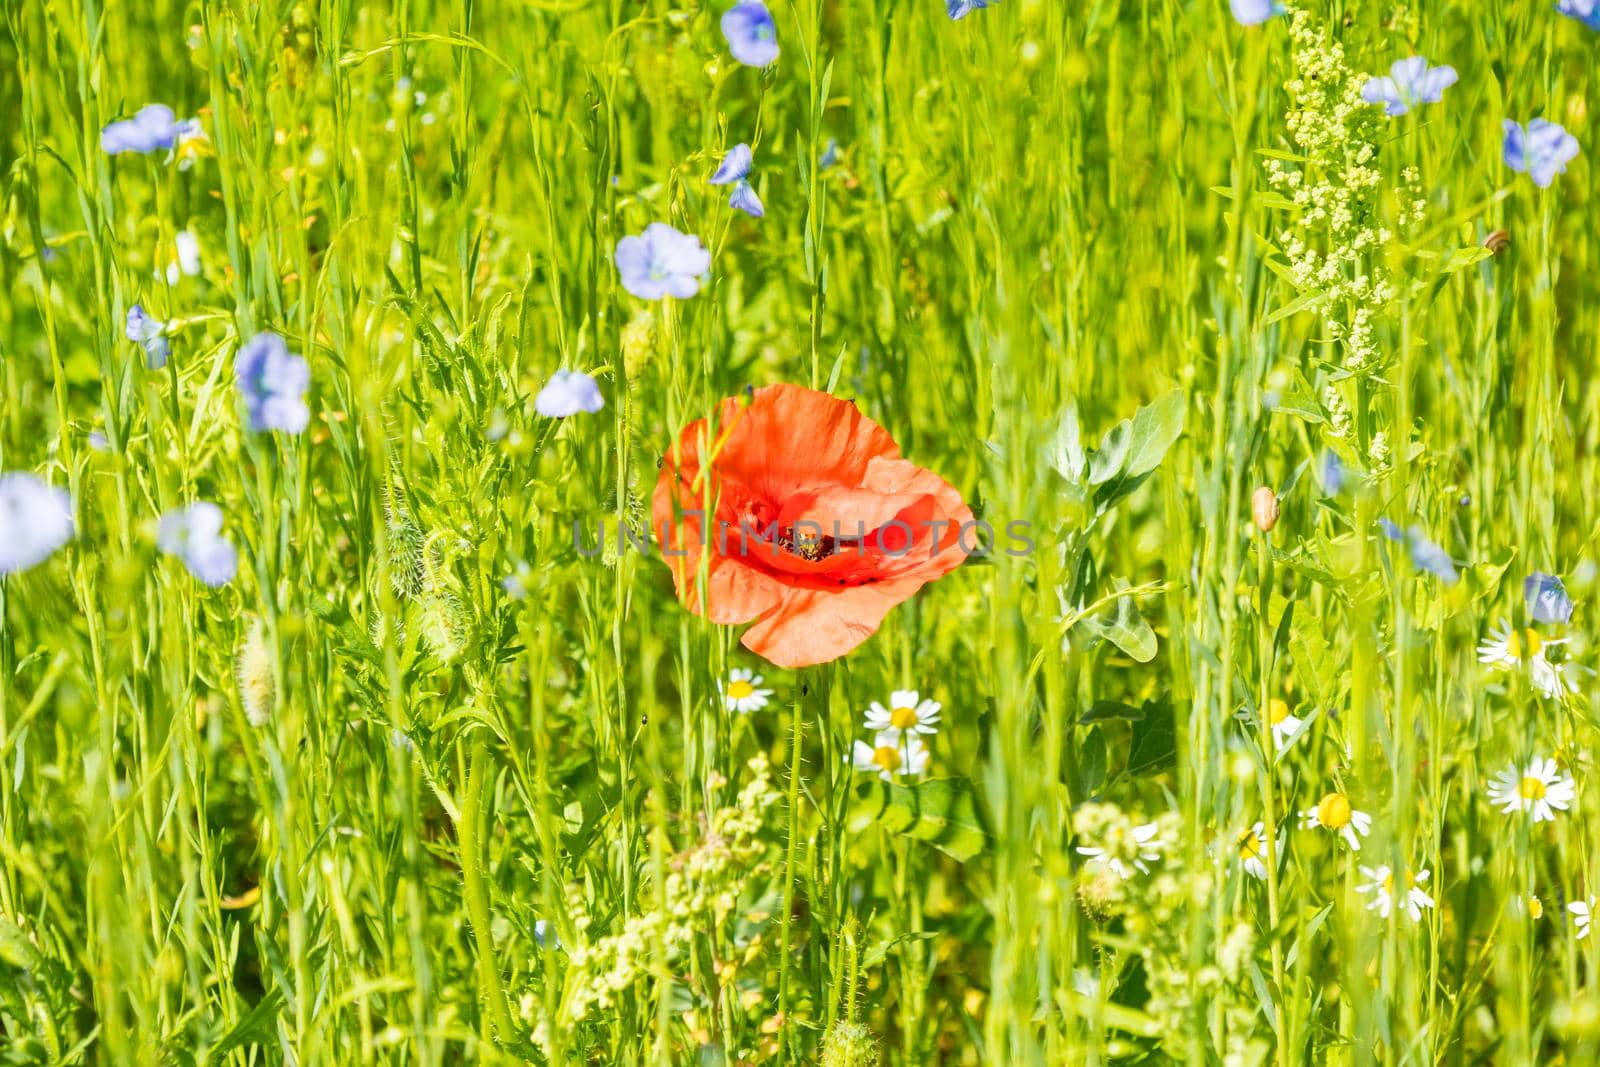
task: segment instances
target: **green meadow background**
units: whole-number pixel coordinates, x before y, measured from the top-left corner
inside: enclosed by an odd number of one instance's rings
[[[1441,102],[1397,121],[1369,112],[1374,221],[1394,236],[1362,254],[1397,290],[1372,316],[1377,360],[1348,369],[1323,306],[1285,275],[1284,235],[1309,224],[1267,183],[1263,152],[1293,155],[1289,19],[1241,28],[1221,0],[1009,0],[951,22],[938,0],[774,0],[782,56],[764,72],[731,60],[712,5],[654,0],[6,1],[0,48],[0,463],[72,491],[78,536],[48,563],[0,582],[0,1062],[16,1064],[1228,1064],[1590,1064],[1600,1057],[1600,949],[1567,914],[1600,880],[1593,773],[1600,261],[1593,161],[1599,37],[1543,0],[1303,1],[1357,73],[1418,52],[1462,74]],[[991,522],[1029,521],[1037,551],[972,561],[891,613],[881,632],[840,662],[793,672],[769,667],[674,601],[667,567],[651,554],[574,552],[572,526],[643,519],[661,455],[680,427],[743,389],[783,380],[848,396]],[[1561,574],[1578,607],[1559,647],[1578,692],[1544,700],[1521,672],[1480,668],[1473,647],[1498,620],[1524,626],[1523,576]],[[278,330],[310,361],[312,426],[301,436],[247,433],[233,382],[234,351],[261,329]],[[889,788],[845,764],[868,704],[904,687],[944,704],[926,783]],[[694,299],[648,305],[624,293],[610,259],[617,240],[660,220],[700,236],[713,255],[710,281]],[[242,561],[235,581],[211,591],[154,548],[156,517],[195,498],[219,502]],[[100,128],[154,100],[201,119],[209,141],[190,163],[100,151]],[[1491,775],[1551,753],[1578,782],[1574,808],[1539,826],[1488,804]],[[1585,151],[1547,191],[1501,165],[1501,118],[1563,122]],[[1171,448],[1092,486],[1073,459],[1148,404]],[[1120,883],[1075,851],[1114,821],[1161,823],[1162,857]],[[1418,922],[1367,912],[1357,864],[1430,871],[1435,906]],[[559,423],[536,416],[532,397],[561,366],[595,373],[607,406]],[[735,142],[752,143],[764,220],[733,213],[706,177]],[[1360,857],[1294,815],[1340,789],[1374,821]],[[1375,523],[1422,527],[1461,568],[1456,585],[1417,571]],[[1268,882],[1243,873],[1236,835],[1261,819],[1281,826],[1281,865]],[[122,330],[131,303],[172,324],[170,363],[153,372]],[[776,693],[764,711],[730,714],[718,687],[733,667],[754,667]],[[1264,752],[1257,709],[1278,698],[1310,723],[1285,753]],[[166,279],[177,231],[199,236],[202,271]],[[1270,535],[1251,524],[1250,496],[1262,484],[1282,498]],[[1317,477],[1325,450],[1344,458],[1342,493]]]

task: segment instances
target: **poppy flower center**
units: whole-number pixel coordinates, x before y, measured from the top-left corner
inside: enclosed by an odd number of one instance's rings
[[[800,558],[813,562],[828,558],[837,552],[837,542],[830,536],[810,530],[798,530],[793,525],[778,528],[775,537],[775,544],[780,548]]]
[[[1545,781],[1536,777],[1526,776],[1521,779],[1519,786],[1519,794],[1524,800],[1536,801],[1544,799],[1547,794],[1547,787]]]
[[[918,716],[915,708],[901,706],[891,710],[890,721],[892,726],[903,731],[910,729],[918,724]]]
[[[741,679],[732,681],[729,685],[727,691],[729,696],[734,699],[743,699],[753,695],[754,687],[750,682]]]
[[[1319,803],[1317,809],[1318,822],[1324,827],[1335,830],[1342,829],[1350,823],[1352,812],[1350,803],[1345,795],[1336,793],[1329,793]]]
[[[874,750],[872,762],[887,771],[894,771],[898,769],[901,763],[901,755],[895,747],[889,746],[877,746]]]

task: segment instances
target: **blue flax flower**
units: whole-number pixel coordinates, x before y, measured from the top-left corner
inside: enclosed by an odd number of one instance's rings
[[[126,322],[126,334],[128,339],[140,345],[147,353],[147,363],[150,369],[157,370],[164,366],[170,353],[170,346],[165,334],[166,324],[147,314],[140,304],[135,304],[128,310]]]
[[[1435,575],[1447,584],[1453,584],[1459,580],[1459,575],[1450,556],[1438,545],[1428,538],[1422,528],[1414,525],[1408,531],[1409,552],[1412,562],[1418,569]]]
[[[1525,129],[1513,120],[1506,119],[1504,123],[1505,137],[1503,151],[1505,165],[1517,173],[1529,173],[1536,185],[1542,189],[1551,185],[1557,175],[1565,172],[1567,163],[1579,154],[1579,145],[1576,139],[1559,125],[1542,119],[1533,119]]]
[[[71,500],[67,492],[50,486],[31,474],[20,472],[0,473],[0,575],[23,571],[44,561],[73,536],[73,518]]]
[[[208,586],[215,587],[225,584],[234,577],[237,567],[237,554],[234,545],[222,535],[223,513],[216,504],[203,501],[165,513],[160,519],[157,541],[161,551],[180,559],[193,575]]]
[[[1231,8],[1234,18],[1242,25],[1258,25],[1274,17],[1285,13],[1286,9],[1279,0],[1231,0]]]
[[[1331,449],[1325,449],[1321,455],[1318,470],[1319,480],[1325,493],[1330,496],[1338,496],[1342,491],[1347,481],[1347,471],[1338,454]]]
[[[1558,7],[1558,12],[1581,22],[1591,29],[1600,30],[1600,0],[1560,0]]]
[[[657,300],[669,295],[682,299],[698,294],[701,279],[710,269],[710,254],[697,237],[684,234],[666,223],[653,223],[640,235],[625,237],[618,242],[614,256],[623,287],[634,296],[648,300]]]
[[[742,0],[722,16],[721,27],[732,54],[740,62],[748,66],[766,67],[776,60],[780,51],[776,37],[776,25],[770,12],[762,0]]]
[[[1573,603],[1559,577],[1536,572],[1526,578],[1524,584],[1524,594],[1529,616],[1535,623],[1569,623],[1573,610]]]
[[[721,164],[709,181],[712,185],[732,185],[733,189],[730,198],[730,206],[756,218],[764,217],[764,207],[748,179],[753,163],[753,153],[748,144],[740,143],[728,152]]]
[[[580,412],[597,413],[605,404],[597,383],[593,377],[580,371],[570,370],[558,370],[538,394],[535,400],[535,407],[538,414],[545,417],[564,418]]]
[[[959,20],[974,11],[986,8],[992,3],[997,3],[999,0],[947,0],[947,14],[953,20]]]
[[[1447,584],[1453,584],[1460,579],[1450,555],[1430,539],[1422,527],[1415,525],[1403,532],[1395,522],[1385,517],[1378,520],[1378,526],[1386,538],[1395,542],[1406,541],[1412,564],[1418,569],[1435,575]]]
[[[300,433],[306,428],[310,416],[304,397],[310,383],[309,366],[304,358],[290,353],[284,339],[275,333],[264,332],[255,336],[239,350],[235,362],[237,384],[248,410],[250,429],[258,431],[279,430],[290,433]]]
[[[128,152],[147,154],[162,150],[171,150],[183,141],[203,135],[198,119],[177,120],[171,107],[160,104],[153,104],[140,109],[133,118],[115,121],[107,125],[102,131],[101,142],[103,150],[112,155]]]
[[[1401,116],[1419,105],[1440,102],[1443,91],[1458,80],[1457,72],[1450,66],[1430,67],[1427,60],[1419,55],[1393,62],[1390,75],[1369,78],[1363,89],[1362,98],[1372,104],[1383,103],[1388,116]]]

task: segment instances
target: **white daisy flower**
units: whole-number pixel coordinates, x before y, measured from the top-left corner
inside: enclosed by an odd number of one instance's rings
[[[865,716],[865,728],[870,731],[878,732],[890,729],[929,735],[937,733],[940,720],[941,704],[932,700],[920,700],[918,691],[893,691],[888,708],[874,700]]]
[[[1359,851],[1361,847],[1360,839],[1370,832],[1371,816],[1367,813],[1354,809],[1344,793],[1330,792],[1321,799],[1316,807],[1299,812],[1301,828],[1321,827],[1338,833],[1353,851]]]
[[[1502,671],[1515,671],[1521,667],[1525,657],[1531,681],[1536,689],[1548,699],[1554,699],[1568,692],[1577,692],[1578,685],[1568,674],[1566,664],[1552,662],[1546,654],[1548,648],[1565,643],[1565,638],[1546,638],[1530,628],[1519,631],[1513,629],[1507,622],[1501,621],[1477,647],[1479,662]]]
[[[164,277],[169,285],[176,286],[183,277],[198,276],[202,271],[201,253],[198,237],[192,229],[186,228],[176,233],[171,244],[162,243],[157,250],[158,269],[155,276],[159,279]]]
[[[1358,869],[1369,881],[1357,887],[1357,893],[1374,895],[1365,907],[1370,911],[1376,911],[1384,919],[1388,919],[1395,905],[1395,878],[1392,869],[1386,865],[1375,868],[1362,866]],[[1414,922],[1420,921],[1424,909],[1433,908],[1436,901],[1420,886],[1430,878],[1430,871],[1425,869],[1407,878],[1406,891],[1402,906],[1406,915]]]
[[[1488,797],[1503,813],[1532,812],[1535,822],[1554,820],[1554,810],[1566,810],[1575,799],[1575,783],[1571,777],[1560,774],[1554,759],[1535,757],[1529,763],[1525,771],[1520,774],[1515,765],[1497,774],[1488,787]]]
[[[731,711],[746,714],[764,709],[773,695],[773,689],[761,688],[763,677],[746,668],[734,668],[730,672],[728,681],[721,687],[726,708]]]
[[[1591,895],[1587,901],[1575,901],[1568,904],[1568,910],[1572,915],[1576,929],[1575,938],[1579,940],[1585,939],[1589,936],[1593,914],[1597,905],[1597,898]]]
[[[1271,731],[1274,748],[1280,749],[1299,731],[1305,720],[1292,715],[1288,703],[1281,699],[1273,698],[1267,705],[1267,718]]]
[[[1249,874],[1258,880],[1266,880],[1268,875],[1267,858],[1267,841],[1263,822],[1257,821],[1252,827],[1239,833],[1236,840],[1239,861],[1242,868]],[[1281,856],[1282,839],[1281,834],[1277,843],[1279,853]]]
[[[1078,846],[1076,852],[1090,858],[1090,865],[1104,865],[1124,880],[1130,876],[1129,864],[1142,873],[1149,873],[1146,864],[1160,860],[1159,844],[1155,840],[1159,832],[1158,823],[1152,822],[1125,829],[1120,826],[1112,827],[1103,847]]]
[[[930,757],[929,751],[918,735],[891,729],[877,732],[871,744],[858,740],[853,745],[852,760],[855,771],[876,772],[885,781],[891,781],[896,774],[919,776],[925,773]]]

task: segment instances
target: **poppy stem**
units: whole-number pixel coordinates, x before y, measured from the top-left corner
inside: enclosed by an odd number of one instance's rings
[[[481,729],[476,731],[471,743],[468,772],[464,786],[458,828],[459,851],[467,907],[476,947],[476,962],[481,996],[488,1005],[493,1029],[502,1043],[515,1040],[515,1032],[499,968],[495,961],[488,886],[483,873],[483,800],[491,785],[487,743]]]
[[[810,692],[815,670],[801,669],[792,706],[788,802],[789,813],[787,842],[785,858],[781,932],[779,988],[779,1016],[787,1062],[792,1055],[794,1031],[790,1024],[789,973],[791,956],[792,928],[798,840],[800,836],[799,813],[804,697]]]

